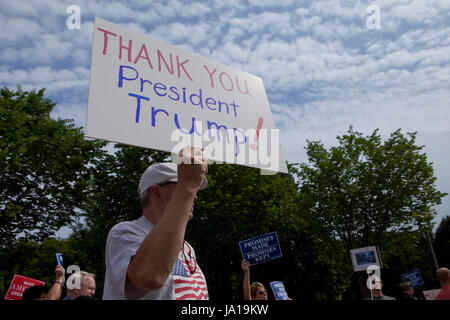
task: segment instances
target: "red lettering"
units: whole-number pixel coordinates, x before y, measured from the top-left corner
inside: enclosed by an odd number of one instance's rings
[[[221,72],[219,76],[219,79],[221,84],[224,89],[228,91],[232,91],[234,86],[231,78],[227,73],[223,72]],[[231,88],[226,88],[224,84],[223,85],[222,76],[225,75],[229,78],[228,79],[230,84],[231,84]]]
[[[128,54],[128,62],[131,62],[131,56],[132,42],[131,38],[128,42],[128,47],[124,46],[122,43],[122,36],[119,37],[120,42],[119,47],[119,59],[122,59],[122,49],[123,49],[127,50]]]
[[[177,63],[178,77],[180,78],[181,75],[180,68],[181,67],[186,75],[189,79],[191,81],[193,81],[186,69],[185,70],[184,64],[190,61],[189,60],[189,59],[186,60],[181,63],[179,62],[179,58],[177,55]]]
[[[242,94],[247,94],[252,97],[252,95],[250,93],[248,87],[247,82],[245,79],[244,81],[246,92],[242,92],[239,85],[238,77],[236,75],[236,85],[238,89],[238,91]]]
[[[118,35],[116,34],[100,28],[97,28],[98,30],[103,32],[104,34],[104,40],[103,51],[103,55],[106,55],[108,42],[108,35],[112,35],[116,37]]]
[[[170,53],[170,62],[171,66],[169,69],[169,67],[166,60],[165,60],[163,55],[162,54],[159,49],[157,49],[158,63],[158,71],[161,71],[161,60],[163,61],[169,73],[173,75],[174,70],[173,65],[172,53]]]
[[[214,69],[211,73],[210,71],[206,65],[203,65],[203,66],[206,70],[208,73],[210,77],[211,87],[214,88],[213,74],[218,70],[216,69]]]
[[[153,67],[147,50],[145,44],[142,44],[141,48],[138,55],[134,61],[134,65],[135,64],[139,61],[140,58],[146,59],[151,69],[153,69]],[[146,54],[143,57],[142,53]],[[131,43],[131,40],[130,41]]]

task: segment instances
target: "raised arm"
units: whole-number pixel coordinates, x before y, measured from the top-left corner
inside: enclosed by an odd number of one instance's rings
[[[180,153],[180,158],[189,153],[190,155],[189,159],[184,158],[184,163],[178,164],[178,181],[162,215],[150,233],[145,239],[137,251],[128,268],[127,275],[127,279],[136,287],[148,291],[157,289],[163,286],[172,271],[174,264],[183,245],[186,227],[192,213],[193,203],[196,197],[196,194],[208,169],[206,161],[203,157],[201,150],[189,146],[190,149],[185,148]],[[152,196],[152,201],[163,201],[159,193],[161,187],[157,186],[151,188]]]
[[[250,281],[250,263],[245,260],[244,259],[241,263],[241,268],[243,269],[244,273],[243,286],[244,300],[252,300],[251,296]]]
[[[47,295],[46,300],[59,300],[61,296],[62,291],[62,287],[64,283],[65,279],[65,270],[62,266],[58,265],[57,264],[55,271],[55,281],[53,285],[49,291]]]

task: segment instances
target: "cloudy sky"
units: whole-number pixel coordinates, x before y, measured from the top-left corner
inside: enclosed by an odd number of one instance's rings
[[[52,116],[74,119],[78,126],[85,126],[87,107],[93,23],[96,16],[258,76],[263,80],[272,110],[275,124],[280,130],[282,148],[288,162],[306,162],[305,140],[321,140],[327,148],[337,144],[336,136],[344,134],[351,124],[358,131],[368,134],[379,128],[382,136],[387,137],[400,127],[403,133],[417,131],[417,143],[425,146],[424,151],[433,164],[439,191],[450,192],[450,0],[410,0],[354,1],[321,0],[309,1],[282,0],[158,1],[143,0],[115,1],[0,0],[0,85],[15,88],[19,83],[24,89],[47,88],[47,95],[58,103]],[[80,7],[81,29],[69,29],[65,23],[70,14],[66,11],[71,4]],[[450,195],[436,209],[438,213],[435,222],[439,223],[443,216],[450,215]],[[379,21],[375,15],[374,7],[379,9]]]

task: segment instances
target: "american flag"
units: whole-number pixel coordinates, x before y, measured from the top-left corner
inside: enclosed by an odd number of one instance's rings
[[[176,300],[208,300],[209,298],[206,280],[203,273],[198,265],[197,265],[194,251],[190,245],[185,241],[183,250],[176,262],[172,271],[175,287],[175,294]]]

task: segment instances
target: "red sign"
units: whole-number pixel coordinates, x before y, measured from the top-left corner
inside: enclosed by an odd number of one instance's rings
[[[5,300],[22,300],[22,295],[26,288],[37,285],[45,285],[45,282],[44,282],[30,278],[19,275],[14,275],[14,277],[11,283],[7,293],[5,297]]]

